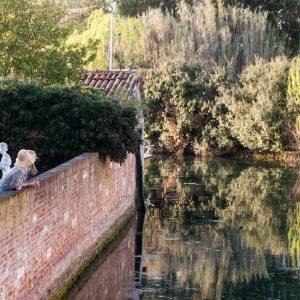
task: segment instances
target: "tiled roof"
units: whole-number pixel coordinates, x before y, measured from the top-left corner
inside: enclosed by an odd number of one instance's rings
[[[106,71],[96,70],[94,71],[85,71],[81,79],[84,81],[84,85],[87,86],[106,90],[109,96],[113,96],[120,92],[124,91],[126,95],[135,95],[137,96],[140,91],[141,76],[137,70],[118,70]]]

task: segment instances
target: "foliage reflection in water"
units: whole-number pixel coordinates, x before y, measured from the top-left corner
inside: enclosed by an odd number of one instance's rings
[[[153,158],[146,169],[146,191],[155,207],[148,210],[144,223],[142,272],[143,283],[143,299],[163,298],[168,299],[300,299],[300,277],[299,273],[300,261],[300,201],[300,186],[296,168],[289,168],[276,164],[242,161],[231,159],[222,160],[178,159]]]
[[[117,274],[121,274],[121,281],[104,280],[98,293],[92,292],[99,298],[85,298],[85,292],[74,299],[125,299],[287,299],[300,299],[300,176],[297,168],[275,164],[232,159],[221,159],[205,160],[194,158],[174,158],[154,157],[146,164],[145,177],[145,192],[148,199],[154,206],[149,206],[144,219],[139,219],[135,226],[137,233],[136,238],[133,230],[129,230],[118,247],[106,260],[106,272],[93,272],[98,282],[102,282],[108,270],[119,264],[123,267],[113,274],[111,278],[118,278]],[[124,255],[129,239],[131,244],[135,242],[135,267],[132,260],[133,248]],[[108,290],[111,285],[115,287],[112,291],[111,298],[105,298],[103,291]],[[92,290],[94,284],[89,284],[88,291]],[[133,274],[134,268],[136,272],[135,284]],[[81,284],[83,290],[87,284]]]

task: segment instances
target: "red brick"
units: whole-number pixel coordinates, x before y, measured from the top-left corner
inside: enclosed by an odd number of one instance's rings
[[[106,233],[111,230],[107,224],[117,222],[120,216],[128,209],[134,207],[135,189],[135,158],[130,154],[120,169],[116,163],[110,167],[111,163],[108,158],[104,161],[99,161],[97,154],[85,154],[81,156],[42,175],[40,181],[41,185],[39,189],[30,188],[14,193],[5,193],[0,196],[0,275],[9,270],[9,275],[1,284],[5,299],[40,299],[47,295],[47,290],[56,286],[66,271],[73,272],[79,257],[84,257],[98,239],[104,239]],[[33,215],[37,216],[36,223],[32,222]],[[67,211],[69,216],[66,221],[64,216]],[[48,232],[44,232],[44,226],[48,226]],[[123,177],[127,184],[122,184]],[[17,274],[22,277],[17,279]],[[77,225],[74,219],[77,218]],[[92,201],[92,207],[89,206]]]

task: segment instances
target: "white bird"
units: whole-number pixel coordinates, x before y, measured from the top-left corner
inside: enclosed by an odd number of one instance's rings
[[[146,200],[145,201],[145,205],[154,207],[155,205],[150,202],[151,197],[151,193],[150,192]]]
[[[148,146],[144,146],[144,159],[145,159],[149,158],[153,156],[150,152],[150,151],[154,145],[150,145]]]

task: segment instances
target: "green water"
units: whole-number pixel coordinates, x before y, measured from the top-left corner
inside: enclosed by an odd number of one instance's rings
[[[111,294],[107,297],[102,293],[96,299],[267,299],[300,299],[300,175],[297,167],[288,167],[279,164],[245,161],[232,159],[204,160],[192,158],[177,159],[173,158],[154,157],[146,163],[145,182],[145,196],[151,204],[147,210],[143,224],[143,230],[138,228],[135,242],[142,246],[135,251],[135,274],[128,270],[133,267],[128,266],[126,280],[115,281],[119,292],[126,290],[126,294]]]

